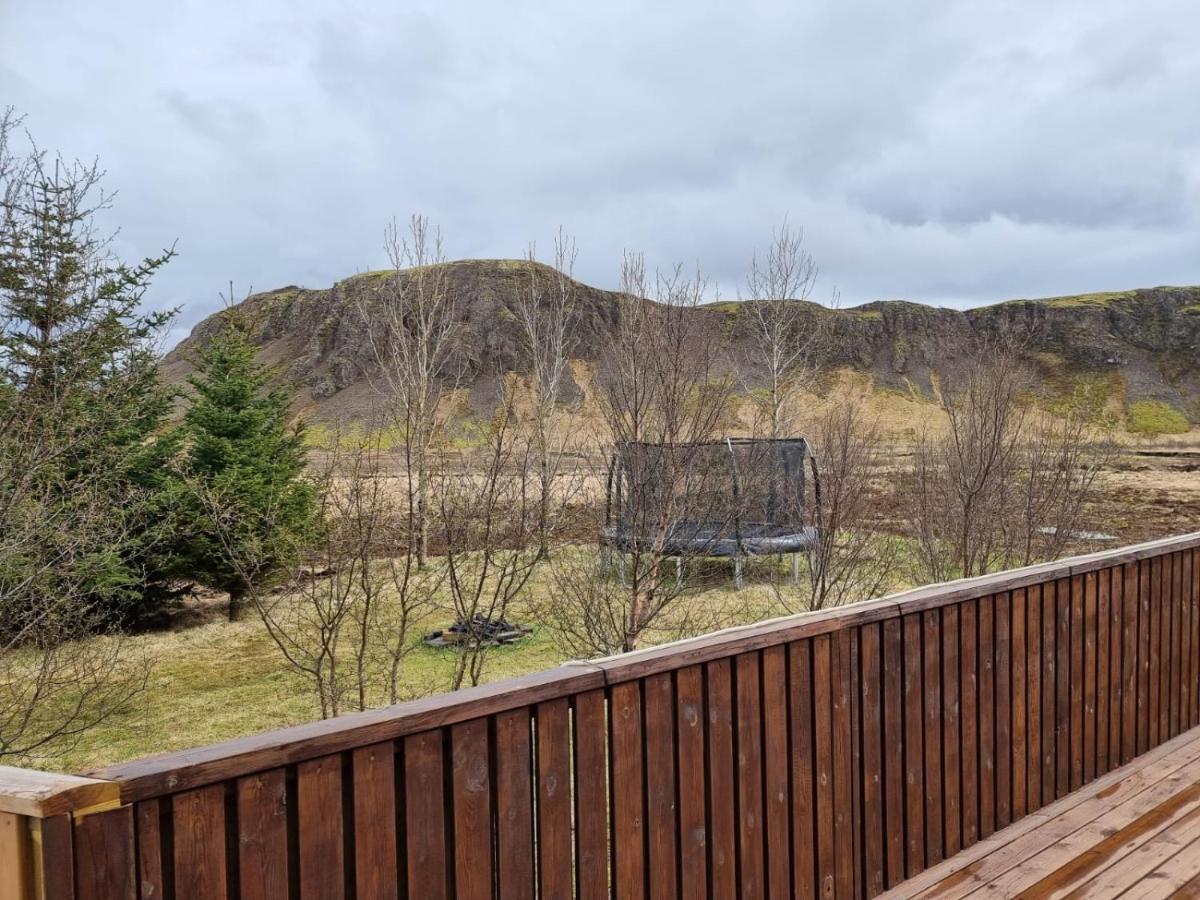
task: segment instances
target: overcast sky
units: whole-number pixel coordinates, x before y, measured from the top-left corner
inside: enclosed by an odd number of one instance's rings
[[[295,284],[316,288],[385,263],[381,233],[388,219],[421,210],[441,225],[451,257],[518,257],[531,239],[547,250],[560,223],[579,241],[578,277],[602,287],[615,287],[623,248],[643,249],[652,265],[699,261],[725,297],[736,297],[751,253],[785,215],[803,227],[821,268],[817,299],[839,286],[845,303],[897,297],[960,307],[1013,297],[1200,282],[1200,9],[1195,0],[967,0],[583,3],[224,0],[0,0],[0,105],[15,104],[40,143],[73,156],[99,156],[119,197],[110,223],[120,225],[119,251],[138,258],[177,240],[180,257],[158,278],[151,303],[182,306],[180,333],[219,305],[218,294],[231,280],[239,291]]]

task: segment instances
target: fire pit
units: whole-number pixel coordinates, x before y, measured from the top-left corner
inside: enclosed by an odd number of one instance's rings
[[[427,645],[438,648],[451,647],[472,643],[489,646],[512,644],[532,634],[532,628],[509,622],[504,618],[490,619],[480,613],[468,620],[460,619],[448,628],[432,632],[423,640]]]

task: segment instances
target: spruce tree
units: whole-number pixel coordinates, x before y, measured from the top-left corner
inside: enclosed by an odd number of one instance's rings
[[[314,519],[312,487],[303,479],[305,456],[303,424],[290,425],[290,395],[280,388],[268,389],[269,371],[256,362],[255,348],[243,325],[230,310],[223,327],[198,353],[196,374],[189,379],[193,392],[184,425],[185,443],[184,479],[192,498],[191,528],[180,549],[181,562],[190,575],[204,584],[229,593],[231,622],[242,618],[247,591],[271,579],[293,556]]]
[[[161,384],[157,370],[157,342],[172,313],[143,313],[141,303],[155,273],[173,256],[172,250],[132,266],[114,257],[109,239],[95,230],[94,215],[109,205],[100,187],[103,174],[94,164],[71,163],[33,149],[23,155],[9,152],[9,144],[0,139],[0,538],[0,597],[77,596],[88,619],[98,625],[120,624],[144,610],[149,597],[162,596],[169,570],[171,484],[165,463],[175,451],[163,427],[173,401],[172,392]],[[16,118],[0,115],[0,138],[12,133]]]

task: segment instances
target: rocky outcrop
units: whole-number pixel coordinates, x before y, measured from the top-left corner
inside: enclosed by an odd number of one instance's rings
[[[806,303],[806,317],[828,329],[828,363],[870,374],[879,385],[931,393],[937,375],[951,370],[974,335],[1000,332],[1026,334],[1030,365],[1048,385],[1067,376],[1094,374],[1121,377],[1128,400],[1162,399],[1200,422],[1200,287],[1161,287],[1115,293],[1014,301],[963,311],[899,301],[878,302],[836,311]],[[284,288],[250,297],[235,309],[250,325],[261,348],[260,359],[276,368],[279,378],[297,388],[299,407],[318,418],[361,415],[370,403],[370,377],[374,364],[369,335],[375,311],[393,295],[394,279],[411,277],[407,273],[379,272],[352,276],[327,289]],[[502,373],[522,370],[517,309],[531,276],[527,263],[509,260],[471,260],[447,264],[446,277],[465,325],[457,367],[483,403],[488,383]],[[619,294],[572,282],[574,356],[595,366],[621,310]],[[749,348],[752,322],[748,307],[733,302],[698,309],[696,314],[722,318],[729,362],[753,383]],[[162,361],[167,380],[181,382],[190,370],[193,349],[224,325],[221,314],[205,320]],[[532,275],[548,286],[557,273],[540,266]]]

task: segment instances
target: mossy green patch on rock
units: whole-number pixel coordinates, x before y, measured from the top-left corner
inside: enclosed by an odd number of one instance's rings
[[[1127,411],[1127,429],[1132,433],[1152,436],[1167,434],[1181,434],[1190,430],[1190,423],[1183,413],[1166,403],[1155,400],[1143,400],[1130,404]]]

